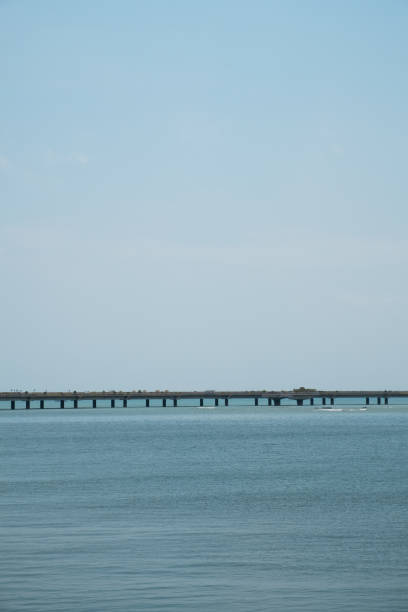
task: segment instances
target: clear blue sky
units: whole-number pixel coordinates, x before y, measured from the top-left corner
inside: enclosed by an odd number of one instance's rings
[[[405,0],[264,1],[110,0],[0,0],[0,212],[1,348],[0,389],[123,389],[290,388],[301,385],[328,388],[407,388],[408,300],[407,278],[408,4]]]

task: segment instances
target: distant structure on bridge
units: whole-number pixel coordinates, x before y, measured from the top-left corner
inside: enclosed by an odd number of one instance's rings
[[[374,403],[378,405],[387,404],[394,398],[408,398],[408,391],[366,391],[362,390],[346,391],[333,391],[310,389],[301,387],[290,391],[217,391],[213,390],[201,391],[128,391],[46,392],[24,392],[18,391],[0,392],[0,404],[13,410],[17,407],[41,409],[55,407],[55,403],[61,408],[95,408],[108,401],[111,407],[130,407],[135,404],[135,400],[139,400],[137,405],[140,406],[140,401],[144,402],[146,407],[150,407],[152,400],[164,407],[177,406],[180,400],[189,400],[191,406],[204,406],[204,401],[210,401],[215,406],[223,405],[228,407],[230,400],[244,400],[246,405],[254,405],[281,406],[283,400],[292,400],[297,406],[312,405],[333,406],[336,400],[345,399],[352,399],[361,400],[367,405]]]

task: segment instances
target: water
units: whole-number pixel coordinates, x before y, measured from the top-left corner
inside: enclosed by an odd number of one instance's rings
[[[1,494],[0,499],[0,612],[128,612],[173,610],[238,612],[279,611],[347,612],[404,611],[408,610],[408,409],[403,407],[371,407],[366,411],[344,405],[342,413],[304,408],[184,408],[0,411]]]

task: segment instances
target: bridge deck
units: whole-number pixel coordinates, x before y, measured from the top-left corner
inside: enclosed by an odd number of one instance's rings
[[[18,391],[0,392],[0,401],[51,400],[56,400],[117,399],[210,399],[218,398],[223,399],[263,398],[278,399],[345,398],[374,398],[408,397],[408,391],[382,390],[351,390],[347,391],[313,390],[272,391],[258,390],[234,391],[218,391],[214,390],[196,391],[117,391],[110,391],[48,391],[39,392],[35,391],[24,392]]]

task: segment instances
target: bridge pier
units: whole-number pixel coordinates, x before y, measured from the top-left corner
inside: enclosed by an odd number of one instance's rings
[[[300,406],[334,406],[345,399],[361,405],[375,405],[379,406],[393,404],[394,398],[408,398],[408,392],[387,390],[361,390],[344,392],[338,391],[324,391],[300,388],[290,391],[227,391],[186,391],[182,392],[174,391],[137,391],[69,392],[56,392],[51,394],[46,392],[0,392],[0,401],[12,410],[23,408],[78,408],[84,406],[95,408],[105,405],[115,408],[115,406],[128,407],[135,398],[140,405],[140,400],[144,401],[146,408],[151,406],[176,407],[185,405],[208,406],[229,406],[232,398],[232,405],[238,400],[242,400],[246,405],[261,406],[286,406],[290,404]]]

